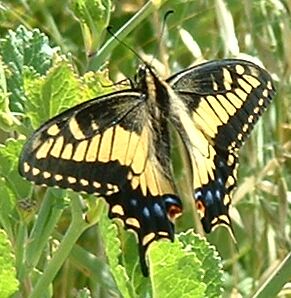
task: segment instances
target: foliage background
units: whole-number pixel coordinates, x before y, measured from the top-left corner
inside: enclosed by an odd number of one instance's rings
[[[205,59],[252,56],[260,60],[273,76],[277,89],[277,96],[258,124],[250,139],[241,151],[238,187],[233,200],[233,216],[237,247],[224,229],[220,228],[206,238],[215,245],[223,260],[225,297],[259,297],[261,287],[264,283],[272,289],[282,289],[280,294],[270,291],[267,297],[290,295],[291,270],[276,271],[279,264],[285,269],[283,260],[290,251],[291,244],[290,183],[291,173],[290,156],[291,152],[290,97],[291,50],[290,37],[290,2],[277,0],[211,1],[155,1],[156,6],[147,4],[151,8],[141,9],[145,3],[141,1],[114,1],[110,10],[106,10],[107,1],[4,1],[0,3],[1,38],[5,37],[10,29],[15,30],[20,24],[29,29],[37,28],[49,37],[47,49],[66,54],[66,58],[57,63],[53,58],[42,63],[37,75],[30,69],[23,70],[26,86],[22,88],[8,85],[5,93],[4,76],[9,77],[6,67],[1,66],[1,119],[0,142],[4,145],[0,148],[1,168],[1,227],[12,245],[20,288],[14,297],[28,297],[46,259],[56,249],[72,218],[79,232],[86,230],[79,241],[85,252],[75,247],[45,295],[57,297],[82,296],[117,297],[119,292],[112,293],[115,284],[109,275],[102,279],[102,274],[109,274],[105,264],[104,250],[101,238],[110,235],[109,240],[117,236],[110,234],[110,224],[102,217],[104,205],[96,204],[94,198],[87,198],[89,225],[77,220],[82,217],[82,204],[77,196],[55,190],[33,189],[29,183],[16,176],[17,158],[22,142],[18,136],[28,135],[41,123],[59,110],[104,92],[109,92],[116,86],[101,88],[125,77],[133,77],[137,66],[140,62],[137,56],[120,42],[113,40],[103,48],[104,42],[110,40],[110,35],[104,30],[109,23],[115,31],[122,27],[120,38],[130,47],[136,50],[145,59],[149,59],[165,76]],[[22,254],[36,250],[22,249],[30,233],[41,238],[35,226],[51,226],[54,240],[40,254],[39,259],[32,255],[30,261],[37,269],[28,277],[22,270],[28,264],[21,264]],[[62,94],[62,101],[49,106],[49,112],[36,100],[52,86],[62,86],[61,76],[72,82],[71,89],[72,98],[67,94]],[[149,282],[136,276],[131,279],[132,289],[117,279],[118,289],[127,297],[149,295],[148,291],[136,290],[136,286],[150,288]],[[198,232],[202,230],[189,211],[177,224],[177,231],[184,231],[194,226]],[[160,34],[164,15],[171,8],[175,12],[168,18],[162,38]],[[85,274],[96,260],[99,269],[92,268],[94,279]],[[24,107],[26,96],[35,100],[27,111]],[[85,264],[79,265],[80,256],[87,251],[95,253],[81,259]],[[46,74],[46,90],[41,83],[40,76]],[[6,58],[3,38],[1,44],[1,55]],[[99,221],[100,216],[103,221],[98,230],[93,224]],[[71,214],[69,206],[72,199],[76,207]],[[278,271],[281,279],[274,280],[271,275]],[[87,70],[101,70],[99,74],[88,74]],[[17,192],[12,191],[9,182],[18,186]],[[81,288],[94,288],[93,295],[86,290]],[[50,221],[41,222],[41,218],[54,218]],[[54,215],[45,215],[45,210],[49,210]],[[7,281],[12,288],[16,281]],[[27,197],[36,199],[36,203],[29,201]],[[46,73],[52,64],[55,68]],[[152,61],[147,55],[155,55]],[[128,255],[134,249],[129,246]],[[122,276],[122,267],[117,275]],[[75,241],[81,236],[76,233]],[[97,55],[92,54],[99,48]],[[111,80],[107,76],[108,68]]]

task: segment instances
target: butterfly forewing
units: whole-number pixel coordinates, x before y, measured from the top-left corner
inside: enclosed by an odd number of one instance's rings
[[[178,96],[185,104],[188,110],[188,114],[194,124],[190,132],[184,119],[180,120],[182,138],[184,138],[192,159],[192,164],[194,180],[193,185],[197,206],[202,214],[202,221],[205,231],[209,232],[212,228],[218,224],[230,225],[228,211],[231,200],[231,194],[236,184],[238,160],[238,150],[247,136],[248,136],[259,117],[269,104],[274,94],[274,87],[270,76],[267,72],[251,62],[233,59],[207,62],[176,74],[167,80]]]
[[[168,147],[169,142],[167,130],[160,130],[156,123],[151,123],[142,93],[122,91],[98,98],[84,103],[70,109],[50,120],[35,132],[24,146],[19,165],[20,174],[37,184],[67,188],[77,191],[104,197],[109,205],[109,214],[111,218],[117,217],[121,219],[127,228],[134,230],[138,236],[142,270],[147,276],[147,268],[145,260],[145,252],[150,243],[160,238],[167,238],[173,241],[174,229],[170,214],[177,214],[181,212],[181,201],[176,197],[168,159],[163,157],[169,156]]]
[[[20,162],[20,173],[34,182],[51,186],[57,186],[90,193],[106,194],[107,186],[102,180],[112,184],[113,177],[121,174],[119,168],[110,163],[110,180],[100,169],[107,167],[108,163],[115,160],[121,164],[125,165],[126,153],[123,147],[129,145],[127,141],[131,138],[131,143],[136,142],[141,133],[144,121],[142,111],[139,107],[142,103],[138,94],[133,92],[119,93],[104,97],[84,103],[66,111],[50,120],[34,133],[24,147]],[[128,114],[135,116],[139,121],[132,122],[128,120]],[[97,164],[100,168],[96,168]]]

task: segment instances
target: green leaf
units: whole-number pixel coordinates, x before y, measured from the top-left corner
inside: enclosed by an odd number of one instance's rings
[[[45,74],[50,67],[52,62],[52,57],[56,49],[50,47],[48,39],[46,35],[42,33],[37,29],[31,31],[26,29],[25,27],[21,25],[15,31],[9,30],[7,35],[2,39],[0,41],[0,53],[5,64],[8,70],[7,83],[8,89],[11,93],[10,102],[10,109],[13,111],[23,111],[23,105],[26,99],[23,88],[23,74],[24,66],[30,67],[38,73],[41,74]]]
[[[0,144],[0,174],[6,177],[17,167],[17,159],[19,155],[21,147],[21,146],[20,142],[19,142],[14,139],[9,139],[4,143],[6,144]]]
[[[111,0],[74,0],[72,3],[72,9],[75,15],[79,19],[81,26],[82,32],[86,50],[87,53],[92,53],[97,50],[103,35],[104,31],[109,24],[111,8]]]
[[[111,270],[116,282],[117,286],[121,293],[123,297],[127,298],[128,297],[134,297],[133,290],[130,285],[128,276],[125,267],[120,263],[121,253],[120,241],[118,237],[117,226],[113,223],[107,218],[106,214],[104,214],[100,222],[100,229],[101,229],[105,245],[106,254],[108,258]]]
[[[109,79],[106,71],[100,72],[91,72],[87,73],[82,77],[78,77],[70,63],[63,57],[59,57],[59,59],[54,66],[50,69],[45,77],[41,76],[30,68],[25,70],[24,82],[25,94],[30,99],[26,103],[25,108],[26,114],[31,120],[33,128],[37,128],[48,119],[69,108],[86,100],[89,100],[103,93],[109,93],[117,89]]]
[[[0,284],[0,288],[1,298],[4,298],[9,297],[16,291],[17,291],[19,284],[18,280],[16,278],[16,273],[14,265],[15,262],[14,257],[12,253],[12,247],[5,232],[2,230],[0,230]]]
[[[81,81],[80,86],[83,99],[86,100],[94,98],[101,95],[110,93],[120,89],[120,86],[117,85],[112,83],[108,76],[108,70],[103,70],[105,71],[92,72],[92,71],[85,73],[83,77],[80,78]]]
[[[13,139],[8,139],[4,144],[0,144],[0,194],[1,192],[0,201],[0,223],[1,227],[5,228],[6,233],[9,235],[10,239],[13,239],[15,231],[15,218],[18,222],[19,219],[16,213],[16,207],[21,207],[18,209],[25,217],[30,216],[34,207],[31,203],[25,200],[31,189],[31,184],[23,179],[18,172],[18,157],[21,149],[22,143]]]
[[[201,262],[193,252],[184,250],[182,248],[182,244],[176,241],[177,242],[172,243],[164,241],[159,241],[152,244],[148,251],[150,264],[150,276],[152,281],[153,291],[153,297],[174,298],[178,297],[181,298],[206,297],[204,294],[206,290],[206,284],[203,282],[204,274],[201,268]]]
[[[21,177],[18,172],[18,158],[22,147],[22,143],[13,139],[8,139],[4,145],[0,143],[0,178],[4,179],[7,185],[14,193],[16,198],[24,198],[29,192],[30,184]]]
[[[207,286],[205,296],[209,298],[214,297],[214,298],[221,297],[223,290],[223,282],[222,277],[223,273],[222,268],[222,262],[214,246],[210,245],[205,239],[198,235],[193,233],[193,230],[190,230],[185,233],[182,233],[178,236],[178,240],[182,243],[184,250],[194,252],[197,257],[201,262],[201,266],[204,272],[203,277],[203,281]]]
[[[4,228],[6,232],[9,236],[11,238],[13,234],[13,229],[11,220],[12,216],[12,212],[15,207],[15,203],[16,199],[11,190],[7,185],[4,178],[2,176],[0,179],[0,194],[1,192],[0,201],[0,207],[1,205],[0,212],[0,226]]]
[[[81,98],[79,81],[71,66],[65,58],[61,58],[49,71],[46,77],[40,77],[37,73],[33,72],[29,69],[26,70],[24,83],[26,96],[30,99],[26,103],[25,109],[32,122],[32,124],[35,129],[38,127],[48,119],[57,114],[80,102]]]

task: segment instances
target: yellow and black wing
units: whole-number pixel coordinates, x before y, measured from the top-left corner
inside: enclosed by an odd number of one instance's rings
[[[236,184],[238,160],[238,151],[246,137],[248,136],[259,117],[269,104],[275,92],[271,77],[264,69],[248,61],[233,59],[226,59],[207,62],[176,74],[167,80],[178,96],[186,106],[187,115],[176,120],[179,131],[188,149],[191,159],[194,179],[193,184],[195,200],[202,217],[202,223],[205,231],[210,232],[212,228],[219,224],[230,226],[230,219],[228,213],[232,192]]]
[[[109,213],[110,218],[116,217],[121,219],[126,227],[135,231],[138,237],[141,265],[143,273],[147,276],[147,268],[145,260],[145,252],[150,243],[160,238],[167,238],[173,241],[174,233],[173,216],[180,212],[182,208],[180,200],[174,194],[171,173],[168,159],[162,156],[169,156],[167,142],[168,135],[165,130],[162,137],[155,136],[158,132],[149,121],[148,113],[145,103],[145,97],[140,92],[130,91],[120,91],[88,101],[72,108],[51,119],[35,131],[24,147],[20,158],[19,167],[20,174],[37,184],[71,189],[77,191],[104,197],[110,206]]]

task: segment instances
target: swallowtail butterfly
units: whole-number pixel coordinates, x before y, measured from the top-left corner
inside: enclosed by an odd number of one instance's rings
[[[271,77],[265,70],[248,61],[233,59],[226,59],[203,63],[175,74],[166,80],[160,79],[151,67],[146,64],[139,68],[135,81],[130,89],[118,91],[87,101],[69,109],[49,120],[33,133],[25,145],[21,154],[19,165],[20,174],[37,184],[72,189],[105,198],[109,206],[109,218],[121,218],[126,228],[136,231],[138,239],[141,268],[144,275],[148,274],[145,256],[147,248],[153,241],[163,238],[174,239],[174,220],[182,211],[182,203],[177,193],[170,160],[171,143],[170,138],[170,127],[178,133],[188,154],[193,178],[192,184],[193,199],[201,216],[202,225],[207,233],[220,224],[230,225],[229,209],[233,190],[236,184],[239,149],[262,113],[269,104],[275,92]]]

